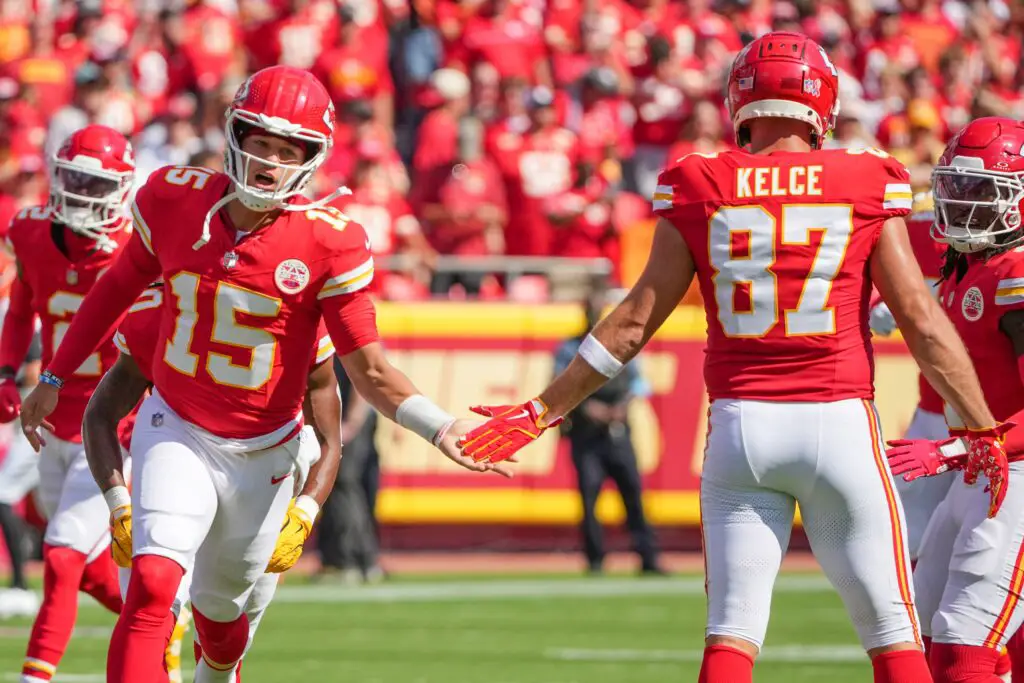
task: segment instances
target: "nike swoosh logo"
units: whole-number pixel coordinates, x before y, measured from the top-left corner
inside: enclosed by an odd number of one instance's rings
[[[505,419],[514,420],[521,418],[529,417],[529,413],[527,410],[523,410],[521,413],[511,416]]]
[[[285,474],[278,477],[271,477],[271,484],[276,485],[280,483],[291,476],[291,472]]]

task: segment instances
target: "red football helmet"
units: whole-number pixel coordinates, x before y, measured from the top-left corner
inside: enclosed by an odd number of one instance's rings
[[[97,240],[102,245],[113,245],[106,235],[122,229],[122,225],[127,216],[127,200],[134,180],[135,162],[131,143],[118,131],[102,125],[90,125],[71,134],[53,157],[52,179],[49,206],[54,217],[74,231]]]
[[[335,107],[326,89],[310,72],[287,66],[274,66],[256,72],[243,83],[226,113],[226,136],[228,148],[225,157],[225,170],[235,183],[238,198],[248,209],[266,211],[284,206],[289,198],[302,193],[325,158],[332,144],[335,121]],[[292,141],[306,149],[306,158],[301,165],[270,162],[242,151],[242,140],[254,129]],[[278,168],[283,171],[276,187],[269,190],[252,186],[247,183],[249,164],[253,162]]]
[[[787,32],[772,32],[752,41],[735,58],[729,75],[727,102],[739,146],[749,144],[749,131],[744,124],[751,119],[774,117],[794,119],[808,123],[812,129],[811,145],[816,149],[820,148],[827,133],[834,128],[839,109],[838,92],[838,71],[820,46],[805,35]]]
[[[932,229],[932,237],[962,252],[973,252],[995,247],[1003,249],[1023,242],[1021,203],[1024,199],[1024,123],[1001,117],[985,117],[971,122],[951,139],[933,172],[932,185],[936,208],[936,221]]]

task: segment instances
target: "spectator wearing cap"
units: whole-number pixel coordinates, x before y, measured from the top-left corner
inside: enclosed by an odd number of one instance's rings
[[[505,236],[506,252],[511,255],[545,256],[550,254],[553,230],[544,208],[544,201],[549,197],[566,191],[573,186],[579,152],[578,139],[573,132],[560,125],[554,105],[554,94],[548,88],[536,87],[530,91],[528,106],[530,113],[530,128],[520,136],[508,130],[493,135],[489,140],[489,153],[498,165],[505,184],[506,197],[510,207],[516,207],[510,214]]]
[[[339,25],[336,44],[317,58],[312,71],[326,86],[337,108],[342,108],[349,102],[356,100],[366,100],[373,103],[374,119],[380,124],[389,128],[393,125],[395,86],[388,68],[386,46],[363,45],[358,40],[361,31],[355,21],[355,11],[348,5],[341,5],[338,11]]]
[[[597,168],[607,163],[620,166],[622,160],[633,156],[632,122],[635,115],[634,110],[620,94],[618,74],[609,67],[593,68],[585,74],[580,85],[580,114],[577,129],[580,140],[580,153],[583,160]]]
[[[504,228],[509,218],[502,179],[496,165],[484,155],[484,126],[474,117],[465,117],[459,122],[457,156],[450,162],[433,168],[414,184],[410,201],[414,210],[422,218],[430,244],[439,254],[459,256],[479,256],[499,254],[504,251]],[[469,294],[474,295],[480,292],[485,277],[478,273],[437,272],[432,279],[431,293],[445,295],[458,284]]]
[[[444,67],[431,76],[431,86],[442,103],[426,116],[417,133],[418,143],[413,159],[414,177],[429,174],[435,168],[442,165],[450,165],[457,155],[459,121],[470,109],[470,80],[462,71]]]
[[[667,159],[668,148],[678,137],[687,113],[689,102],[680,80],[679,62],[673,56],[669,42],[657,35],[648,42],[652,73],[638,83],[634,99],[637,116],[633,129],[636,150],[632,163],[632,186],[641,195],[647,197],[653,196],[658,176],[664,167]]]

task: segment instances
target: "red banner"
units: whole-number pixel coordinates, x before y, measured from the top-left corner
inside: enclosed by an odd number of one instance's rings
[[[578,333],[584,321],[578,305],[522,306],[511,304],[382,304],[378,312],[391,361],[408,374],[418,388],[454,414],[465,415],[469,405],[521,401],[536,395],[552,377],[554,351],[561,341]],[[514,480],[460,470],[421,439],[383,420],[377,438],[382,463],[381,521],[388,523],[452,523],[575,524],[581,514],[574,470],[565,444],[552,432],[524,451]],[[634,400],[629,413],[643,483],[648,517],[658,525],[696,524],[699,517],[697,494],[706,425],[707,401],[702,378],[705,322],[701,310],[680,308],[641,354],[640,369],[652,389],[651,397]],[[878,347],[877,402],[886,436],[902,435],[917,401],[916,367],[900,342],[886,342]],[[599,502],[599,513],[608,523],[621,519],[622,510],[617,496],[609,492]]]

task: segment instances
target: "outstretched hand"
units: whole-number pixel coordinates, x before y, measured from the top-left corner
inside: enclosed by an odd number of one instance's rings
[[[471,457],[463,453],[462,448],[459,443],[462,436],[483,424],[483,421],[474,419],[457,419],[442,437],[438,447],[448,458],[467,469],[480,472],[486,472],[490,471],[511,479],[514,475],[513,470],[500,464],[485,462],[477,462]],[[507,462],[517,463],[516,458],[509,458]]]

